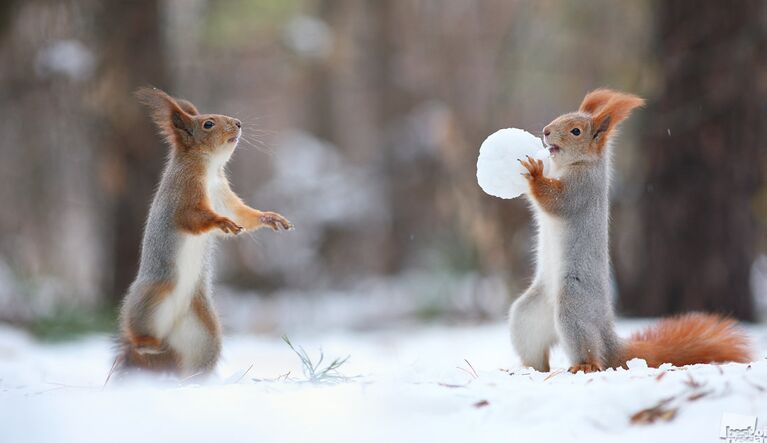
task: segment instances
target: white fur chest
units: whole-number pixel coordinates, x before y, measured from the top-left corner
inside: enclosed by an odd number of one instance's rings
[[[157,332],[160,337],[166,337],[174,327],[178,320],[184,316],[191,308],[192,297],[201,281],[203,268],[206,257],[206,250],[209,239],[209,234],[195,235],[183,234],[178,247],[176,259],[175,279],[172,291],[160,304],[157,308],[155,319]]]
[[[212,158],[206,174],[206,191],[212,207],[217,213],[227,216],[231,218],[231,214],[227,207],[225,202],[221,198],[222,194],[221,190],[226,183],[226,179],[223,170],[223,168],[231,155],[231,151],[225,150],[221,153],[217,154]]]
[[[181,234],[177,245],[174,274],[175,278],[172,291],[157,307],[155,322],[157,333],[160,337],[165,338],[171,333],[181,319],[185,317],[191,308],[192,297],[201,281],[209,242],[212,233],[208,232],[199,235]],[[215,212],[221,202],[216,201],[217,189],[223,179],[219,172],[223,164],[216,158],[212,158],[205,176],[206,193]]]
[[[545,289],[545,292],[551,300],[555,300],[561,288],[561,278],[564,247],[564,222],[538,209],[536,215],[538,226],[537,268],[536,279],[542,283]]]
[[[191,308],[192,299],[202,281],[205,262],[208,258],[208,251],[209,245],[216,230],[197,235],[181,234],[176,252],[175,263],[175,278],[172,291],[157,307],[155,319],[156,334],[161,338],[167,338],[187,315]],[[228,215],[224,203],[220,197],[220,188],[226,184],[222,169],[231,154],[231,150],[225,150],[210,159],[205,178],[205,188],[208,199],[214,211],[223,215]]]
[[[225,203],[221,198],[221,194],[220,190],[223,185],[223,177],[217,174],[215,174],[210,176],[206,184],[206,191],[212,207],[215,212],[224,215],[229,216]]]
[[[537,263],[536,272],[536,280],[542,283],[547,297],[554,303],[560,291],[562,282],[562,266],[564,260],[565,224],[563,220],[544,211],[538,204],[534,202],[534,212],[538,227]],[[552,178],[560,179],[562,172],[555,162],[552,162],[550,174]]]

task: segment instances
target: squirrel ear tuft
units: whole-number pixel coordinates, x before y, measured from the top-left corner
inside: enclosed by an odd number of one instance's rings
[[[168,100],[173,100],[170,96],[160,89],[153,87],[142,87],[133,92],[138,101],[146,106],[154,112],[164,108]]]
[[[605,88],[601,88],[590,92],[584,98],[579,108],[580,113],[581,112],[592,114],[606,103],[615,92]]]
[[[176,99],[176,101],[179,107],[188,114],[194,116],[198,115],[200,114],[198,110],[192,103],[187,100],[183,99]]]
[[[633,109],[644,105],[645,101],[636,95],[618,92],[605,89],[600,89],[589,94],[585,97],[580,110],[592,114],[593,130],[592,137],[601,145],[613,129],[630,115]]]
[[[192,116],[172,97],[160,89],[154,88],[144,87],[137,90],[135,94],[139,101],[148,107],[151,112],[151,117],[164,136],[167,142],[173,146],[179,148],[189,148],[193,142],[192,121]],[[192,110],[197,111],[191,103],[184,101]]]

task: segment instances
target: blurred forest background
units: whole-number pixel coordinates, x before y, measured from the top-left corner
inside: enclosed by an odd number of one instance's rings
[[[401,0],[3,0],[0,9],[0,321],[22,325],[51,338],[82,329],[111,329],[117,304],[136,272],[143,222],[167,152],[132,92],[141,85],[154,85],[193,102],[203,111],[234,115],[245,122],[245,137],[229,167],[234,189],[256,208],[281,212],[295,223],[297,231],[278,234],[264,231],[220,243],[217,254],[217,302],[228,330],[273,331],[292,326],[369,328],[425,320],[472,321],[504,318],[510,301],[523,290],[531,277],[533,233],[530,214],[523,199],[504,201],[484,194],[476,183],[476,157],[483,138],[501,127],[521,127],[535,133],[559,114],[576,109],[585,92],[604,85],[647,97],[648,106],[627,121],[615,150],[616,173],[612,184],[612,251],[618,311],[624,315],[660,315],[694,309],[724,312],[755,321],[767,312],[767,188],[764,182],[767,114],[767,4],[762,0],[645,0],[619,1]]]

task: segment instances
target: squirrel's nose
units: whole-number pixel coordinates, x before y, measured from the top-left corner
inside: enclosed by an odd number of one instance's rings
[[[235,125],[239,128],[241,128],[241,121],[238,119],[234,119],[235,123]]]
[[[551,132],[549,128],[547,127],[543,129],[543,132],[544,136],[549,136]]]

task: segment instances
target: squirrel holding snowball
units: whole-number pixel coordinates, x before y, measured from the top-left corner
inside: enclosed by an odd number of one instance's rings
[[[150,208],[144,234],[138,275],[125,296],[120,315],[120,349],[115,366],[118,371],[134,369],[176,373],[185,376],[203,375],[213,370],[219,357],[221,346],[220,326],[212,301],[211,278],[211,250],[216,236],[234,236],[241,232],[267,227],[276,231],[293,229],[293,225],[282,215],[272,212],[263,212],[248,206],[231,190],[224,168],[234,151],[241,134],[241,122],[235,118],[216,114],[202,114],[190,102],[172,97],[159,89],[143,88],[136,92],[137,98],[151,110],[151,116],[171,150],[159,185]]]
[[[678,366],[697,363],[750,361],[748,340],[733,320],[714,314],[692,313],[662,320],[658,324],[636,334],[627,340],[620,339],[614,331],[608,243],[609,205],[608,191],[611,172],[611,152],[617,126],[636,108],[643,106],[644,100],[634,95],[599,88],[586,95],[577,111],[560,116],[542,130],[551,157],[545,176],[543,160],[528,156],[520,160],[528,186],[527,196],[532,205],[538,229],[536,271],[531,285],[510,307],[510,323],[512,343],[524,364],[540,371],[549,371],[549,350],[556,342],[562,345],[571,365],[570,372],[589,372],[626,365],[627,359],[642,358],[653,368],[667,362]]]

